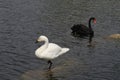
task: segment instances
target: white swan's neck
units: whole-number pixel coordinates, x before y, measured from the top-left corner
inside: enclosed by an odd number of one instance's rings
[[[46,42],[40,47],[36,50],[35,54],[38,56],[46,49],[47,49],[49,44],[49,40],[47,38],[43,40]]]
[[[47,38],[44,40],[46,42],[42,45],[44,48],[45,50],[48,46],[49,42]]]

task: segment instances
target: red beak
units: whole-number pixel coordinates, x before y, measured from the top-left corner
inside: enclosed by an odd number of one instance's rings
[[[94,18],[93,23],[96,24],[96,19],[95,20]]]

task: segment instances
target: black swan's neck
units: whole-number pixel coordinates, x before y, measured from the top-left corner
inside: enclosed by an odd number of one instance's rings
[[[88,25],[90,30],[92,30],[91,23],[92,19],[90,17]]]
[[[93,35],[94,37],[94,32],[91,26],[91,21],[96,19],[94,18],[90,18],[89,21],[89,25],[88,23],[90,35],[90,43],[92,40]]]

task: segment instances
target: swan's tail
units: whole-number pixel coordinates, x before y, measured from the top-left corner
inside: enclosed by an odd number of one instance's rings
[[[56,55],[55,55],[54,59],[55,58],[65,53],[71,49],[67,48],[62,48],[60,53],[59,53]]]
[[[59,54],[61,55],[69,51],[71,49],[67,48],[62,48],[61,52]]]

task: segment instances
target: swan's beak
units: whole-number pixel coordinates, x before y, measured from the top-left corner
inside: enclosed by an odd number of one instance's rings
[[[38,40],[36,40],[35,43],[38,43]]]
[[[95,20],[94,18],[93,23],[96,24],[96,19]]]

